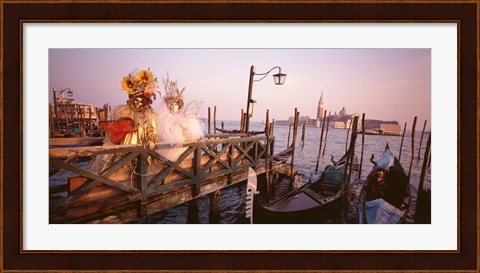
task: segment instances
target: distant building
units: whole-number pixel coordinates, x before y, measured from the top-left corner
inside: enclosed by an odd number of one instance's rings
[[[400,126],[397,121],[368,120],[365,120],[365,129],[371,131],[376,131],[374,132],[396,135],[401,134],[400,130],[401,130]],[[344,105],[337,115],[337,111],[335,110],[333,115],[326,116],[325,122],[329,121],[329,127],[337,129],[346,129],[350,128],[352,121],[356,114],[350,114],[349,115]],[[321,127],[323,122],[324,116],[324,107],[323,92],[322,90],[319,102],[318,100],[316,119],[311,119],[307,116],[299,116],[299,125],[303,126],[304,122],[308,127]],[[294,117],[292,116],[285,120],[276,120],[274,124],[288,126],[294,122]],[[359,130],[361,130],[359,125]]]
[[[318,129],[320,126],[320,124],[324,114],[324,109],[323,94],[323,90],[322,90],[320,99],[318,103],[317,110],[317,117],[315,123],[315,125]]]

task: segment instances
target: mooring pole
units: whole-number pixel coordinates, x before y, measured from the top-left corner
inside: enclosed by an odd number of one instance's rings
[[[217,190],[209,194],[210,203],[209,214],[209,223],[212,224],[219,224],[220,222],[220,214],[221,210],[220,199],[220,190]]]
[[[287,148],[290,147],[290,141],[291,129],[292,125],[293,124],[289,123],[289,130],[287,142]],[[295,117],[294,115],[294,119],[295,121]]]
[[[422,144],[424,134],[427,122],[427,120],[425,120],[423,128],[420,142],[418,150],[418,154],[417,158],[420,159],[420,156]]]
[[[265,174],[267,190],[267,201],[270,195],[270,188],[269,169],[269,129],[270,131],[269,124],[269,111],[268,108],[266,112],[265,125],[266,123],[265,132],[266,141],[265,144]]]
[[[345,147],[345,151],[346,153],[348,148],[347,145],[348,145],[349,133],[352,126],[353,119],[350,119],[350,124],[348,125],[346,138]]]
[[[412,147],[411,154],[411,160],[409,169],[408,178],[409,183],[410,183],[411,173],[413,166],[414,157],[415,149],[414,151],[415,141],[415,129],[417,120],[417,116],[415,116],[414,119],[412,128],[411,143],[411,149]]]
[[[416,204],[418,205],[416,207],[415,218],[419,219],[417,217],[419,210],[419,205],[422,203],[423,205],[423,202],[419,202],[420,201],[423,189],[427,166],[428,164],[431,146],[431,135],[430,133],[427,143],[424,155],[424,158],[421,172],[419,184],[417,192],[417,200]],[[418,220],[414,221],[417,222]]]
[[[331,114],[331,111],[329,111],[329,115],[327,120],[326,133],[324,146],[322,156],[324,156],[326,149],[328,135],[329,127],[329,122]]]
[[[324,113],[322,125],[321,137],[320,138],[319,149],[317,157],[315,173],[318,173],[319,164],[323,141],[323,137],[325,125],[327,110],[325,110]]]
[[[358,179],[361,179],[361,176],[363,164],[364,149],[365,131],[365,113],[363,113],[362,116],[362,143],[361,156],[359,168],[358,175]]]
[[[303,124],[302,133],[301,142],[302,140],[302,150],[303,150],[305,142],[306,126],[306,119]]]
[[[241,109],[241,113],[240,126],[240,132],[243,133],[244,131],[244,111],[245,110]]]
[[[296,138],[298,130],[298,125],[299,113],[297,110],[297,108],[295,108],[295,118],[294,122],[293,135],[292,146],[293,148],[291,162],[291,169],[290,167],[291,172],[290,173],[291,177],[291,182],[295,181],[294,180],[294,164],[296,145]]]
[[[213,120],[214,130],[214,134],[216,134],[216,111],[217,113],[216,109],[216,106],[214,106],[214,111]]]
[[[269,134],[272,136],[274,132],[274,129],[275,119],[272,119],[272,121],[270,125],[270,129]]]
[[[192,199],[192,200],[188,202],[187,225],[188,224],[198,224],[199,222],[199,214],[198,216],[199,211],[197,199]]]
[[[208,134],[211,134],[211,109],[212,108],[208,107]]]
[[[400,161],[402,153],[403,143],[404,138],[406,130],[407,124],[407,122],[405,122],[404,128],[402,136],[400,148],[398,160]]]

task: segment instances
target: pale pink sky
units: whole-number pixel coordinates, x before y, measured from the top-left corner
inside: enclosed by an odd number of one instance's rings
[[[307,115],[315,119],[319,97],[323,89],[325,109],[339,112],[344,105],[348,113],[366,113],[366,119],[397,120],[403,126],[404,122],[412,123],[414,116],[418,116],[419,124],[426,120],[431,124],[431,49],[49,49],[49,97],[52,102],[52,89],[71,88],[74,92],[74,97],[78,102],[89,103],[100,106],[107,102],[112,105],[124,104],[128,96],[120,87],[121,78],[135,69],[150,69],[158,78],[161,86],[161,78],[168,74],[186,88],[184,95],[185,101],[200,100],[204,102],[200,116],[207,117],[207,107],[217,106],[217,120],[240,120],[240,110],[246,107],[250,66],[255,65],[257,73],[266,72],[275,66],[280,66],[287,77],[284,86],[274,86],[272,75],[278,71],[275,70],[262,81],[253,83],[253,97],[257,102],[255,106],[253,120],[260,121],[264,119],[266,109],[270,109],[270,117],[279,120],[291,117],[296,106],[302,116]],[[163,85],[159,89],[163,93]]]

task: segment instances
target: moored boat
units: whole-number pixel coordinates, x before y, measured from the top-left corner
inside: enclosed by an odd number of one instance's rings
[[[363,195],[363,202],[359,202],[358,207],[358,223],[379,224],[392,224],[403,223],[409,206],[409,192],[408,177],[399,161],[390,150],[388,144],[377,162],[371,160],[374,165],[366,180]]]
[[[321,220],[338,213],[342,198],[346,196],[350,184],[356,179],[358,170],[358,159],[354,156],[353,163],[346,159],[351,155],[348,151],[339,161],[327,166],[322,174],[313,182],[308,183],[276,200],[268,203],[262,204],[255,198],[254,207],[255,223],[313,223]]]

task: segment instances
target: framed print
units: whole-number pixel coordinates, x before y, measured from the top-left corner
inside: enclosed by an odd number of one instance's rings
[[[260,270],[313,271],[478,271],[478,4],[474,2],[387,2],[383,3],[277,2],[37,2],[2,1],[2,9],[2,207],[2,270],[9,271],[184,271]],[[387,218],[371,216],[373,203],[386,210],[384,201],[392,211]],[[315,183],[315,158],[323,173]],[[286,220],[277,220],[296,206],[301,206]],[[278,181],[290,186],[277,196]],[[397,192],[392,192],[389,180],[396,181]],[[411,199],[420,186],[421,199]],[[332,184],[337,171],[339,183]],[[381,225],[360,225],[361,221]]]

